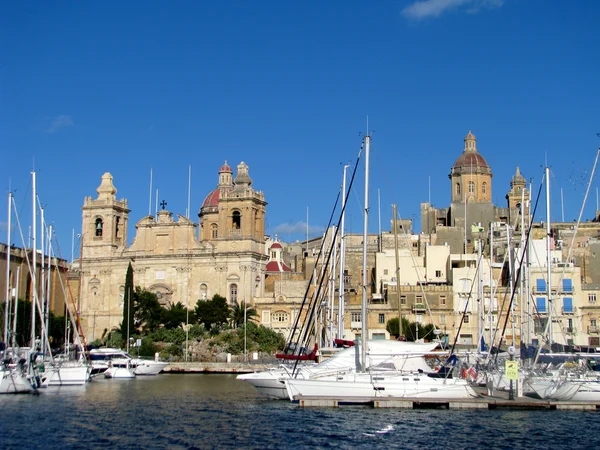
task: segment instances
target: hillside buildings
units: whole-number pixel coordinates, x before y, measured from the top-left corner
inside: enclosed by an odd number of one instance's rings
[[[351,340],[361,335],[363,320],[368,321],[369,338],[392,339],[386,328],[388,321],[401,315],[412,322],[435,325],[439,335],[463,345],[536,343],[553,342],[583,346],[600,346],[600,266],[595,257],[600,245],[600,225],[597,220],[582,223],[552,223],[549,241],[545,223],[530,223],[531,197],[526,181],[518,167],[506,187],[506,205],[494,205],[492,200],[493,172],[478,148],[475,134],[469,132],[449,174],[449,206],[437,208],[427,202],[421,205],[421,233],[414,233],[410,219],[401,221],[380,234],[367,235],[368,318],[361,317],[363,235],[345,234],[345,267],[324,269],[322,263],[333,250],[332,261],[339,261],[340,237],[332,227],[325,235],[305,242],[283,243],[275,236],[265,236],[266,199],[263,193],[254,189],[248,166],[242,161],[235,172],[226,162],[219,170],[215,189],[208,193],[199,210],[198,221],[167,211],[165,202],[155,216],[146,216],[137,222],[132,240],[127,234],[130,209],[126,199],[117,200],[117,190],[110,172],[102,175],[96,198],[85,197],[82,209],[81,255],[68,274],[87,341],[96,339],[122,322],[125,274],[128,264],[133,264],[134,284],[157,294],[163,306],[178,302],[190,308],[215,294],[223,295],[231,305],[245,301],[257,310],[259,322],[288,336],[295,323],[304,319],[306,301],[319,293],[323,318],[336,320],[340,298],[345,309],[342,338]],[[315,280],[326,279],[326,287],[321,290]],[[345,284],[342,292],[338,291],[340,272]],[[324,254],[317,260],[322,243]]]

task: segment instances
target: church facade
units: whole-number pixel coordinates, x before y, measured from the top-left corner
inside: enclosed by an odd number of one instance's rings
[[[217,187],[207,195],[199,211],[199,224],[182,215],[175,216],[166,209],[159,210],[155,216],[146,216],[136,223],[133,241],[128,245],[128,223],[130,210],[126,199],[117,200],[112,174],[105,173],[97,190],[97,198],[85,197],[82,212],[81,252],[78,269],[79,279],[76,302],[83,330],[88,342],[101,338],[104,332],[119,326],[122,320],[123,303],[128,300],[124,294],[125,273],[130,262],[134,270],[134,284],[155,293],[163,305],[181,302],[185,307],[193,308],[199,299],[210,299],[215,293],[227,298],[229,304],[262,295],[264,288],[264,275],[268,258],[265,252],[265,226],[266,202],[263,193],[253,188],[247,165],[243,162],[238,165],[235,179],[232,168],[226,162],[219,170]]]

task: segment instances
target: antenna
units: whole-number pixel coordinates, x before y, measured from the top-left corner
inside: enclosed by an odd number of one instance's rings
[[[563,190],[562,186],[560,190],[561,196],[561,220],[564,224],[564,201],[563,194]]]
[[[148,215],[151,216],[152,196],[152,179],[153,175],[152,170],[152,166],[150,169],[150,180],[149,199],[149,204]]]
[[[190,214],[190,209],[191,189],[191,165],[189,165],[188,172],[188,195],[187,210],[187,214],[186,216],[189,220]]]

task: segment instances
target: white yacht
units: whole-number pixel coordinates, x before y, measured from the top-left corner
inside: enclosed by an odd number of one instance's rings
[[[89,355],[92,365],[92,375],[94,375],[105,372],[111,363],[113,367],[131,367],[135,375],[156,375],[162,371],[168,364],[167,362],[159,361],[157,356],[154,360],[136,357],[133,357],[123,350],[115,348],[101,348],[90,350]]]
[[[466,379],[446,378],[435,373],[394,371],[375,371],[339,373],[316,378],[302,379],[289,378],[285,382],[290,400],[295,400],[298,396],[305,397],[334,397],[350,401],[367,401],[374,397],[382,398],[387,397],[399,398],[403,397],[429,399],[464,399],[473,398],[478,396]]]
[[[313,378],[330,374],[355,371],[361,348],[360,344],[353,347],[346,348],[335,353],[329,358],[318,364],[300,363],[293,375],[293,364],[280,366],[266,371],[239,375],[237,379],[247,382],[254,386],[258,392],[268,397],[278,399],[290,399],[285,381],[292,376],[296,379],[304,379]],[[415,358],[406,359],[413,367],[417,358],[429,353],[437,347],[437,343],[420,343],[383,340],[369,340],[367,355],[367,368],[378,366],[390,361],[394,357],[410,355]],[[430,368],[421,364],[420,368],[425,371]],[[422,358],[418,361],[422,363]]]
[[[124,379],[129,379],[137,377],[134,371],[134,367],[130,364],[130,360],[126,360],[125,365],[121,364],[122,359],[118,364],[119,365],[114,365],[112,360],[107,363],[109,367],[103,372],[105,377],[105,378]],[[118,361],[117,359],[113,361]]]

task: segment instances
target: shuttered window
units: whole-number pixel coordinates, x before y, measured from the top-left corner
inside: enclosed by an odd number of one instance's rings
[[[546,290],[546,283],[544,279],[536,279],[536,288],[537,292],[545,292]]]
[[[542,313],[545,312],[546,312],[546,299],[542,297],[538,297],[540,298],[536,298],[536,304],[538,312]]]

